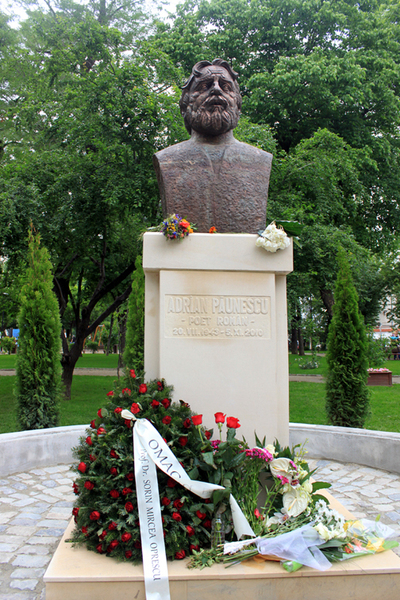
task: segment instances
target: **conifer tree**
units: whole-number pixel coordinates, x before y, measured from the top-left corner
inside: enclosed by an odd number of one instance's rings
[[[369,412],[369,392],[367,386],[367,373],[368,363],[367,358],[368,346],[364,323],[358,307],[358,297],[354,286],[348,261],[344,249],[339,247],[338,256],[339,269],[336,282],[334,299],[333,316],[329,329],[327,353],[328,374],[326,388],[326,407],[328,419],[332,425],[347,427],[363,427]]]
[[[144,313],[145,291],[145,278],[142,266],[142,256],[137,256],[135,264],[136,268],[132,276],[132,291],[129,297],[129,301],[125,347],[123,357],[124,366],[128,369],[133,368],[143,372],[144,366]]]
[[[20,332],[19,337],[19,348],[16,365],[16,387],[15,392],[18,402],[18,420],[21,429],[26,430],[47,428],[56,426],[58,421],[58,407],[61,391],[61,326],[58,303],[52,289],[53,281],[52,269],[47,249],[40,246],[40,236],[34,234],[31,227],[29,234],[28,265],[20,298],[20,308],[18,320]]]

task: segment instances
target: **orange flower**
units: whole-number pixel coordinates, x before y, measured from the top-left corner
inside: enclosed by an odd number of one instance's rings
[[[209,230],[209,233],[212,234],[217,232],[217,231],[216,227],[212,226]]]
[[[180,220],[179,224],[182,228],[187,229],[189,226],[190,228],[190,223],[185,219],[181,219],[181,222]]]

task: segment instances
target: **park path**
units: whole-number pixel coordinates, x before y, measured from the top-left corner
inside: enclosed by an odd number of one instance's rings
[[[118,377],[117,369],[103,368],[78,368],[74,370],[74,375],[97,376],[111,376]],[[325,383],[325,379],[322,375],[300,374],[298,375],[289,375],[289,381],[302,382]],[[0,369],[0,376],[7,376],[15,375],[15,369]],[[393,375],[392,380],[393,384],[400,384],[400,376]]]

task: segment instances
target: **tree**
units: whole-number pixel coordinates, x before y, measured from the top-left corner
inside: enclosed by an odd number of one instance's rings
[[[140,248],[139,233],[160,220],[158,187],[152,165],[152,153],[163,145],[180,140],[184,127],[179,123],[174,80],[177,72],[163,55],[144,45],[128,57],[122,56],[128,39],[95,15],[89,14],[82,5],[61,2],[54,10],[33,12],[21,28],[19,45],[8,65],[7,76],[14,93],[5,106],[7,148],[18,148],[4,152],[0,188],[0,237],[9,272],[15,271],[26,249],[23,233],[31,220],[49,251],[55,268],[54,285],[62,319],[68,306],[72,307],[76,340],[72,346],[63,338],[63,379],[66,397],[70,396],[73,371],[86,339],[102,322],[125,302],[131,290],[130,277],[135,268],[135,259]],[[17,63],[18,55],[26,77],[17,78],[11,66]],[[111,9],[114,3],[103,3]]]
[[[328,372],[326,386],[326,408],[329,422],[333,425],[347,427],[363,427],[369,412],[369,392],[367,387],[368,347],[364,323],[359,311],[357,295],[352,279],[349,264],[344,250],[340,248],[338,252],[339,271],[335,288],[335,301],[333,309],[333,318],[329,328],[327,356]]]
[[[16,364],[16,395],[18,403],[18,418],[21,429],[39,429],[57,426],[58,417],[58,405],[61,393],[60,336],[61,326],[57,300],[52,290],[53,282],[52,268],[47,250],[40,246],[40,237],[31,230],[28,239],[28,264],[24,284],[21,290],[21,306],[18,321],[20,331],[18,343],[19,347]]]

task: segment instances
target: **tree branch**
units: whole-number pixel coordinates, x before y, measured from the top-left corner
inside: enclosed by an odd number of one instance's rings
[[[128,298],[130,293],[131,293],[132,287],[130,284],[123,293],[115,299],[113,303],[89,326],[86,333],[86,337],[96,330],[97,327],[111,314]]]
[[[75,254],[67,263],[61,272],[61,273],[56,277],[61,278],[69,267],[76,259],[79,255],[77,254]]]
[[[94,307],[106,294],[110,292],[121,283],[133,272],[135,267],[135,263],[133,261],[121,274],[112,281],[100,292],[99,292],[97,296],[93,295],[88,306],[92,311]]]

